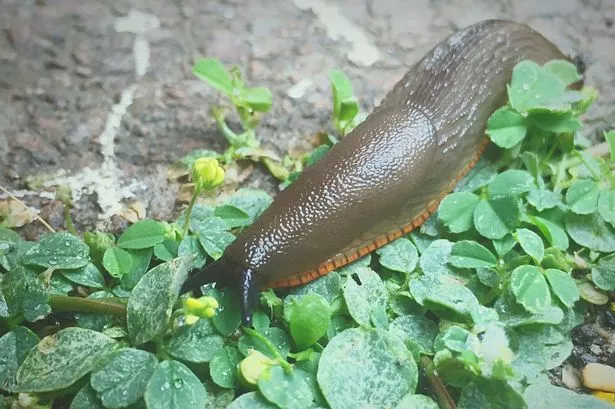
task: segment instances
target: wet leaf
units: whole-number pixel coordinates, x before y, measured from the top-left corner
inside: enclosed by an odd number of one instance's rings
[[[178,296],[181,286],[187,275],[188,263],[186,259],[180,258],[158,265],[145,274],[133,290],[130,296],[127,307],[127,326],[130,337],[136,345],[147,342],[164,333],[171,315],[172,308]]]
[[[66,388],[74,383],[93,369],[99,360],[114,349],[117,345],[114,340],[100,333],[91,330],[74,327],[59,330],[56,334],[42,338],[40,343],[29,352],[17,373],[17,385],[16,390],[24,392],[47,392]]]
[[[183,364],[177,361],[171,360],[166,360],[159,364],[147,385],[144,396],[146,405],[148,409],[177,409],[194,408],[206,401],[207,397],[207,393],[202,383],[192,371]]]
[[[400,339],[382,330],[376,329],[355,328],[344,331],[331,340],[322,353],[317,375],[317,380],[325,398],[332,409],[356,408],[367,405],[375,407],[393,407],[406,395],[414,392],[417,384],[418,372],[416,363]]]
[[[65,269],[74,269],[83,267],[90,261],[89,254],[89,248],[85,243],[75,236],[67,232],[48,233],[37,243],[27,251],[24,257],[24,263],[48,268]]]
[[[93,372],[90,378],[90,383],[93,389],[97,391],[102,402],[107,409],[115,409],[125,407],[133,404],[143,397],[144,391],[147,384],[158,365],[158,361],[154,355],[145,351],[131,348],[127,348],[120,351],[103,367],[99,370]]]

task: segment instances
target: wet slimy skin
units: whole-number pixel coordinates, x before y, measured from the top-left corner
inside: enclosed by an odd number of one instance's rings
[[[473,25],[457,32],[436,46],[400,80],[368,118],[340,141],[318,162],[304,171],[299,178],[277,196],[269,208],[229,246],[219,260],[192,276],[184,286],[184,290],[194,290],[209,282],[239,286],[244,324],[250,324],[252,307],[261,288],[293,286],[308,282],[358,258],[409,232],[424,222],[437,208],[440,201],[475,164],[488,143],[484,133],[488,117],[506,102],[506,85],[510,80],[513,67],[520,61],[528,59],[541,64],[554,59],[568,59],[557,47],[528,26],[501,20],[488,20]]]

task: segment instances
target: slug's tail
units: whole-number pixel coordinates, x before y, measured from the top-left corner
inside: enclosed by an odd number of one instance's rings
[[[181,292],[184,293],[191,291],[195,293],[201,294],[201,287],[206,284],[215,283],[218,288],[226,288],[231,291],[238,291],[241,309],[242,321],[244,326],[251,326],[252,320],[252,313],[258,299],[259,288],[256,277],[253,270],[242,266],[222,256],[221,258],[199,270],[188,278],[183,284]]]

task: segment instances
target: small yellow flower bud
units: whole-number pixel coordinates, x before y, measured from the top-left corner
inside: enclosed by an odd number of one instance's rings
[[[195,324],[200,318],[198,316],[191,314],[186,314],[185,317],[185,321],[186,325],[191,326]]]
[[[192,177],[193,181],[197,187],[207,190],[212,190],[219,186],[223,183],[225,175],[224,169],[219,164],[217,160],[213,158],[199,158],[194,162],[192,170]]]
[[[256,385],[261,374],[268,368],[276,364],[276,361],[269,358],[257,350],[251,349],[247,357],[242,360],[239,365],[239,378],[245,386]]]
[[[216,315],[216,311],[214,308],[208,307],[210,308],[206,308],[203,314],[206,318],[211,318]]]
[[[184,309],[188,312],[193,313],[197,311],[201,308],[202,308],[202,304],[201,300],[194,298],[190,297],[190,298],[185,299],[183,303],[184,305]]]
[[[216,309],[219,307],[219,304],[217,300],[213,297],[209,296],[206,296],[202,298],[202,301],[209,307]]]

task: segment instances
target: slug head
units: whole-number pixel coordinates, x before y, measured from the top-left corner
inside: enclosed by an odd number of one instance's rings
[[[226,288],[239,294],[241,316],[243,325],[248,327],[252,325],[252,318],[253,310],[258,300],[259,288],[257,277],[253,269],[245,267],[231,260],[223,255],[221,258],[199,270],[188,278],[184,283],[181,290],[182,293],[191,291],[201,294],[201,286],[210,283],[216,283],[216,288]]]

